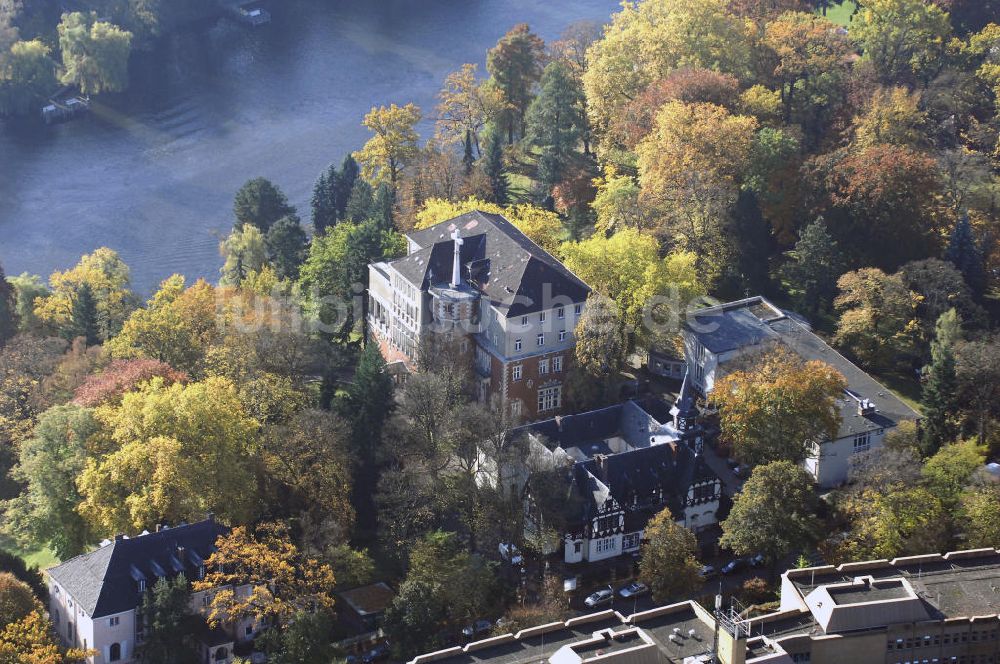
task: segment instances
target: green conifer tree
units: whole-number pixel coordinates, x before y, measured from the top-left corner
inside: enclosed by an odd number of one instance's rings
[[[494,132],[487,137],[485,154],[481,162],[481,167],[490,185],[492,202],[505,206],[509,201],[509,180],[503,160],[503,151],[502,138]]]
[[[955,309],[951,309],[937,318],[935,339],[931,345],[932,359],[922,391],[922,400],[925,413],[921,442],[921,450],[925,456],[931,456],[943,445],[955,439],[958,433],[958,426],[955,420],[957,385],[956,363],[954,349],[956,344],[961,338],[961,321]]]

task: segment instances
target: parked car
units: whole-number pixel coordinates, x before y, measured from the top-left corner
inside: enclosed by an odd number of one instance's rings
[[[493,626],[491,622],[487,620],[478,620],[463,628],[462,633],[465,637],[469,638],[489,632]]]
[[[718,573],[716,569],[713,565],[704,565],[699,572],[700,577],[705,580],[715,577]]]
[[[369,664],[386,659],[390,656],[391,650],[388,642],[381,642],[362,656],[362,664]]]
[[[641,596],[647,594],[649,591],[649,587],[642,583],[636,581],[625,586],[619,590],[619,595],[624,598],[631,598]]]
[[[721,569],[721,573],[724,575],[732,574],[741,570],[746,566],[746,561],[740,558],[736,558],[729,562]]]
[[[524,562],[523,557],[516,546],[511,543],[499,543],[499,554],[503,560],[510,563],[515,566],[521,566]]]
[[[749,566],[756,568],[764,566],[765,562],[765,558],[762,553],[758,553],[749,559]]]
[[[592,608],[606,604],[612,601],[615,593],[610,585],[608,587],[597,591],[588,596],[584,601],[584,603],[588,608]]]

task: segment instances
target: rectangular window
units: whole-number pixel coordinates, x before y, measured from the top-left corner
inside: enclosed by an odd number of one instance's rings
[[[582,304],[575,304],[574,307],[574,313],[576,316],[580,316],[582,312]]]
[[[539,333],[537,336],[537,346],[542,347],[540,346],[544,346],[545,340],[545,338],[544,333]]]
[[[538,412],[557,409],[561,406],[561,386],[552,386],[554,387],[543,388],[538,390]]]
[[[558,307],[557,310],[557,317],[562,320],[565,316],[565,311],[564,307]]]
[[[870,449],[871,437],[870,431],[856,435],[853,440],[853,453],[855,454],[865,452]]]
[[[516,399],[510,402],[510,406],[511,414],[514,416],[520,416],[521,412],[521,401]]]
[[[626,535],[623,539],[623,550],[637,549],[640,544],[640,533],[637,532]]]
[[[526,316],[522,316],[521,321],[522,326],[527,326],[528,324],[528,317]]]
[[[559,333],[559,341],[565,341],[567,337],[567,331],[562,329]]]
[[[552,359],[552,368],[553,372],[561,372],[563,369],[563,360],[562,356],[557,356]]]
[[[522,365],[516,365],[512,367],[512,376],[513,380],[520,380],[522,376]]]
[[[538,364],[538,371],[539,375],[544,375],[549,373],[549,360],[545,359],[546,360],[540,360]]]
[[[539,312],[539,322],[543,322],[546,320],[546,316],[545,312],[541,312],[540,314]]]
[[[120,621],[120,617],[116,616],[114,617],[109,618],[109,626],[112,627],[119,625]]]
[[[522,339],[516,339],[514,345],[515,351],[521,351],[522,349]]]

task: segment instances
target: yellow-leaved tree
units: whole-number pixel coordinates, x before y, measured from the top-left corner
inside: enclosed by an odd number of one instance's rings
[[[528,204],[509,205],[505,207],[473,197],[458,201],[453,201],[436,198],[428,199],[417,216],[416,229],[423,229],[472,211],[478,211],[502,215],[532,240],[550,254],[559,256],[561,239],[564,234],[564,229],[557,214],[539,207]]]
[[[205,561],[208,572],[203,580],[194,582],[193,591],[214,589],[207,621],[214,627],[233,619],[256,619],[278,629],[299,611],[330,610],[333,606],[334,575],[330,566],[303,554],[293,542],[287,526],[281,523],[265,523],[253,529],[241,525],[216,541],[217,550]]]
[[[216,512],[224,521],[243,522],[254,516],[257,505],[253,467],[258,423],[246,414],[234,384],[223,378],[213,377],[197,383],[166,385],[156,377],[137,391],[126,394],[118,406],[100,406],[95,412],[103,428],[94,444],[93,454],[77,482],[83,501],[78,510],[102,533],[111,533],[152,528],[157,523],[173,523],[201,518],[208,512]]]
[[[363,118],[363,125],[374,134],[363,147],[352,155],[361,165],[361,174],[375,186],[385,182],[390,183],[395,188],[402,170],[418,153],[418,135],[415,128],[422,116],[420,108],[410,102],[403,107],[396,105],[375,107]]]

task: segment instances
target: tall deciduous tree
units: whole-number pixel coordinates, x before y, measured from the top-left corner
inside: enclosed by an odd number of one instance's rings
[[[839,294],[834,302],[840,316],[834,338],[835,342],[849,349],[858,359],[874,368],[880,368],[890,359],[910,350],[919,325],[915,320],[917,301],[915,295],[907,289],[899,275],[888,275],[876,268],[864,268],[844,275],[838,280]]]
[[[111,443],[107,452],[89,460],[77,482],[84,500],[79,511],[103,534],[152,528],[157,523],[177,523],[198,518],[208,512],[214,512],[227,521],[243,522],[252,517],[258,509],[252,463],[255,456],[258,423],[247,416],[233,384],[223,378],[210,378],[202,382],[165,387],[158,379],[125,396],[117,408],[99,411],[99,417]]]
[[[403,169],[417,154],[419,137],[415,128],[421,119],[421,110],[415,105],[410,103],[401,107],[395,104],[388,106],[374,107],[365,116],[362,123],[373,135],[360,151],[353,155],[360,165],[362,175],[376,186],[385,181],[396,187]]]
[[[278,278],[294,280],[298,277],[299,268],[304,261],[307,251],[308,239],[296,215],[288,215],[277,221],[268,231],[264,239],[268,257]]]
[[[919,0],[863,0],[859,10],[852,19],[849,34],[862,50],[864,59],[871,62],[880,78],[887,82],[905,80],[914,78],[925,81],[940,69],[943,55],[951,36],[951,28],[947,13],[936,4]]]
[[[32,436],[21,442],[18,464],[14,471],[15,477],[25,484],[25,491],[7,504],[7,531],[22,542],[51,547],[63,560],[84,552],[93,539],[90,527],[77,510],[82,498],[74,480],[84,471],[88,454],[88,440],[99,431],[99,424],[94,417],[92,410],[73,405],[64,405],[51,408],[41,415]]]
[[[480,82],[477,78],[477,65],[466,63],[458,70],[448,75],[438,96],[440,102],[437,108],[437,131],[439,136],[447,142],[457,142],[468,136],[475,149],[477,158],[483,155],[480,142],[482,133],[485,127],[496,120],[503,111],[506,104],[503,92],[493,81]]]
[[[961,515],[964,526],[965,544],[970,548],[995,547],[1000,543],[1000,483],[989,481],[975,484],[967,488],[961,495]]]
[[[925,554],[943,551],[947,545],[949,525],[946,512],[938,496],[923,486],[895,487],[888,491],[867,490],[849,498],[842,508],[852,524],[846,537],[836,546],[836,559],[843,562],[881,558],[890,559],[900,556]]]
[[[800,463],[812,450],[814,445],[835,438],[840,425],[840,415],[837,402],[846,387],[846,380],[834,368],[820,361],[804,361],[791,351],[780,346],[752,360],[745,369],[734,371],[717,381],[712,392],[713,401],[718,405],[723,437],[733,444],[735,453],[743,462],[755,464],[784,460]]]
[[[669,508],[665,508],[650,520],[644,532],[639,571],[639,579],[651,589],[654,599],[661,602],[689,593],[699,587],[701,582],[699,575],[700,565],[696,558],[698,547],[696,538],[690,530],[677,523]]]
[[[37,107],[56,86],[55,65],[50,56],[50,47],[39,39],[15,42],[6,52],[0,38],[0,115],[24,114]]]
[[[253,528],[238,526],[216,542],[216,549],[206,561],[206,568],[211,570],[203,580],[194,582],[193,591],[214,590],[209,607],[208,621],[213,626],[234,618],[253,618],[264,621],[271,628],[281,629],[290,618],[301,611],[331,609],[333,604],[334,575],[329,566],[305,555],[293,542],[288,527],[279,523],[268,523]],[[236,592],[236,587],[249,586],[248,592]]]
[[[1000,410],[1000,339],[992,337],[959,344],[957,348],[957,361],[956,366],[960,396],[959,401],[965,405],[968,411],[966,415],[970,429],[974,432],[980,443],[986,443],[991,420]]]
[[[815,515],[817,503],[812,484],[812,479],[805,470],[790,461],[775,461],[754,469],[739,495],[735,498],[731,512],[722,525],[723,533],[719,545],[729,548],[739,555],[748,555],[759,552],[773,565],[790,553],[806,549],[818,539],[820,532],[820,522]]]
[[[545,55],[543,40],[532,32],[527,24],[514,25],[487,54],[487,69],[496,85],[501,92],[508,107],[501,115],[500,124],[507,134],[509,143],[513,143],[516,135],[524,136],[525,118],[533,93],[533,89],[541,76]]]
[[[128,83],[128,62],[133,34],[110,23],[99,21],[96,13],[73,12],[64,14],[58,27],[59,41],[64,71],[62,77],[63,83],[77,85],[84,94],[95,94],[107,91],[113,92],[124,90]]]
[[[263,177],[259,177],[247,181],[237,192],[235,196],[233,210],[235,219],[234,230],[240,229],[246,225],[254,226],[262,233],[266,233],[273,223],[286,216],[295,214],[295,208],[289,204],[286,196],[275,184]]]

